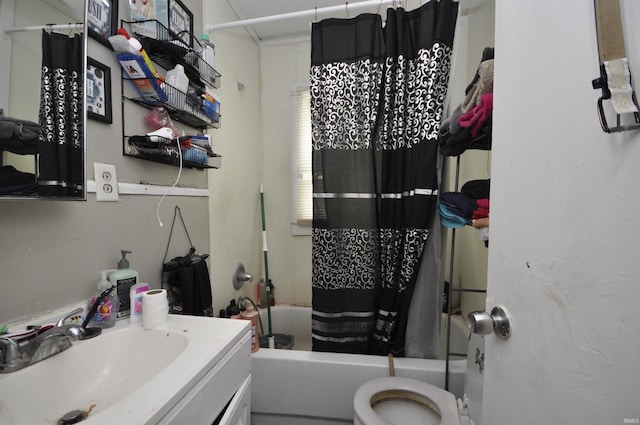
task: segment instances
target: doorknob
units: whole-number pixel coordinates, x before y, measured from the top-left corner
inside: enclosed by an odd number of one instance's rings
[[[495,331],[498,336],[505,339],[509,337],[511,332],[510,323],[509,319],[505,311],[500,307],[496,306],[492,310],[491,314],[481,311],[470,312],[467,318],[469,329],[474,333],[482,335],[488,335]]]

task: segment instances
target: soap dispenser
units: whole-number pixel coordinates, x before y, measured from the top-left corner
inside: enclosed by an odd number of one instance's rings
[[[117,264],[117,269],[109,274],[109,280],[112,285],[116,285],[120,308],[118,314],[118,318],[129,316],[131,307],[130,300],[130,291],[131,287],[139,282],[139,277],[138,272],[129,268],[129,262],[126,258],[126,254],[130,254],[132,251],[125,250],[121,250],[122,257]]]
[[[97,286],[98,294],[102,294],[106,290],[111,288],[107,296],[103,298],[96,310],[89,324],[93,327],[107,328],[114,327],[119,309],[119,300],[116,294],[116,288],[107,278],[108,273],[116,271],[112,269],[107,269],[99,272],[102,276],[100,281]],[[87,313],[90,312],[100,295],[97,295],[91,298],[87,306]]]

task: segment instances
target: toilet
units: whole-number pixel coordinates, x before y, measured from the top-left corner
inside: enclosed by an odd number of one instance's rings
[[[458,399],[451,393],[427,383],[405,377],[384,377],[367,381],[357,389],[354,399],[354,425],[482,425],[482,397],[484,358],[484,336],[473,333],[469,341],[464,388],[464,400]]]

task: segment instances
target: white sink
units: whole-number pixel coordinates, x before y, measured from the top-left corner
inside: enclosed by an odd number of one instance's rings
[[[90,340],[74,342],[73,346],[65,351],[19,371],[0,375],[0,424],[33,425],[56,424],[63,415],[74,410],[89,411],[89,417],[81,424],[155,424],[217,361],[227,347],[236,342],[238,331],[246,326],[247,322],[188,316],[170,316],[166,325],[152,330],[145,330],[139,325],[132,325],[124,321],[118,322],[114,328],[106,330],[99,336]]]

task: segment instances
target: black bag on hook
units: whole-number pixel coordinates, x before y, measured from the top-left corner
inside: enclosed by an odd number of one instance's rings
[[[164,272],[169,273],[168,277],[170,300],[170,309],[172,313],[200,316],[213,317],[212,294],[208,268],[205,260],[210,256],[206,254],[197,255],[183,220],[179,207],[176,205],[173,220],[162,269],[164,279]],[[166,263],[166,258],[176,218],[179,215],[188,239],[191,246],[187,255],[182,257],[176,257]]]

